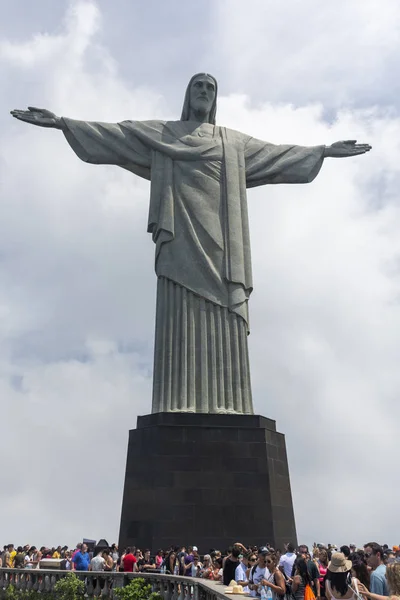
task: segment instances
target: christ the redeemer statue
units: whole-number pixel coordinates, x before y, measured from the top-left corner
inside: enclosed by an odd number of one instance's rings
[[[10,113],[17,119],[39,126],[60,129],[79,158],[88,163],[117,165],[151,181],[151,189],[148,228],[155,244],[155,270],[158,277],[155,340],[152,412],[253,413],[248,354],[248,299],[253,289],[246,189],[267,184],[311,182],[317,176],[325,157],[348,157],[368,152],[372,147],[351,140],[311,147],[272,144],[215,124],[217,91],[217,82],[210,74],[196,74],[190,81],[186,92],[181,119],[177,121],[125,121],[118,123],[89,122],[58,117],[47,110],[30,107],[28,111],[14,110]]]

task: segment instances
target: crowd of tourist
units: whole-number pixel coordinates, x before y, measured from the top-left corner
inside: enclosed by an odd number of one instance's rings
[[[286,545],[283,553],[267,544],[261,547],[246,547],[238,541],[225,552],[213,549],[201,556],[197,547],[172,546],[166,550],[159,549],[153,557],[149,549],[142,550],[135,547],[129,547],[120,552],[116,544],[109,547],[95,547],[93,552],[89,552],[86,543],[79,544],[72,550],[66,546],[54,548],[6,545],[1,554],[2,568],[37,569],[48,559],[56,559],[57,568],[65,570],[92,571],[153,572],[199,578],[220,582],[227,586],[233,586],[234,593],[245,593],[262,599],[283,600],[383,600],[390,596],[400,598],[400,547],[390,548],[372,541],[357,549],[355,545],[337,547],[332,545],[315,544],[310,553],[307,545],[301,545],[296,548],[290,542]]]

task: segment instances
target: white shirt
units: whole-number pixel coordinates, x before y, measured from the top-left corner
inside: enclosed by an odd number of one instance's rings
[[[92,571],[104,571],[105,561],[105,559],[100,556],[96,556],[92,558],[91,563],[90,562]]]
[[[289,552],[283,555],[282,555],[280,559],[279,566],[282,566],[285,573],[287,577],[291,577],[293,565],[295,561],[296,557],[296,553],[289,553]]]
[[[253,583],[258,586],[261,583],[262,579],[268,579],[270,573],[268,567],[262,568],[257,564],[257,565],[253,571],[253,567],[252,567],[249,575],[249,579],[250,583]],[[255,597],[259,596],[258,591],[254,590],[250,591],[251,596]]]
[[[246,575],[247,567],[241,562],[240,562],[235,571],[235,581],[237,582],[242,581],[246,581]],[[247,593],[250,591],[247,585],[243,589],[244,592]]]

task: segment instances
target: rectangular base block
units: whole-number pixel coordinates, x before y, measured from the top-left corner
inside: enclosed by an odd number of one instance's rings
[[[174,545],[197,545],[202,554],[213,548],[223,550],[236,541],[248,544],[263,545],[268,542],[279,549],[289,541],[297,543],[284,434],[276,432],[275,421],[256,415],[194,414],[188,413],[157,413],[138,417],[137,429],[130,430],[120,530],[119,545],[121,549],[129,545],[134,545],[154,551]]]

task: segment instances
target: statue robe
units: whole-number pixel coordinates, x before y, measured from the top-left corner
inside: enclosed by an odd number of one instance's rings
[[[148,228],[156,245],[155,270],[158,277],[152,412],[172,411],[253,413],[247,343],[248,326],[248,299],[253,287],[252,278],[246,188],[271,183],[307,183],[315,178],[323,162],[324,146],[308,147],[269,144],[238,132],[210,124],[187,121],[163,122],[159,121],[108,123],[78,121],[64,118],[64,135],[79,158],[91,164],[115,164],[151,181],[151,189]]]

